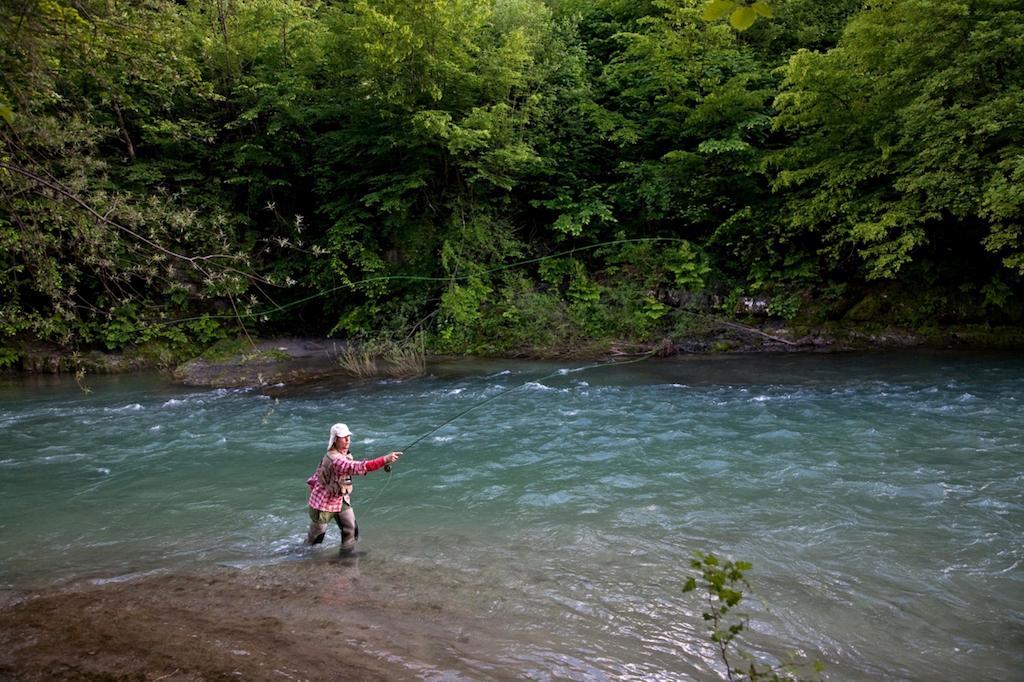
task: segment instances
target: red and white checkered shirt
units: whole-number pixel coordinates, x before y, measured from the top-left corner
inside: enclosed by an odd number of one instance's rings
[[[308,503],[310,507],[323,511],[332,512],[340,512],[346,503],[351,504],[349,494],[333,495],[321,485],[318,477],[315,472],[307,481],[311,489]],[[385,458],[381,457],[371,460],[354,460],[348,452],[341,457],[332,458],[330,466],[334,477],[339,478],[345,478],[356,475],[364,475],[385,466]]]

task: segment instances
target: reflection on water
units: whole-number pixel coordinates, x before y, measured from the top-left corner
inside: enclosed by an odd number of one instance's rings
[[[713,551],[754,563],[751,650],[782,657],[794,650],[821,659],[836,679],[1013,677],[1024,661],[1024,592],[1021,588],[1024,529],[1024,361],[1007,355],[901,354],[879,355],[788,355],[655,361],[558,373],[558,364],[475,361],[438,365],[422,380],[275,388],[271,391],[183,389],[146,376],[90,378],[88,395],[70,381],[0,383],[0,581],[9,586],[43,585],[76,578],[110,579],[155,570],[231,566],[242,575],[309,570],[334,576],[319,598],[340,603],[366,588],[391,611],[425,622],[419,645],[392,652],[412,667],[473,677],[504,670],[542,677],[705,677],[718,668],[699,615],[701,605],[679,591],[693,550]],[[356,456],[374,456],[415,443],[390,476],[381,472],[356,481],[355,502],[363,539],[358,558],[336,557],[337,528],[323,548],[303,548],[305,479],[319,460],[331,422],[350,424]],[[440,668],[431,632],[453,640]]]

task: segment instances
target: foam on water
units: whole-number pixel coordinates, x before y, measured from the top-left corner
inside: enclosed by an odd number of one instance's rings
[[[105,411],[114,412],[137,411],[144,409],[142,405],[138,403],[134,403],[126,406],[111,408],[104,408]]]

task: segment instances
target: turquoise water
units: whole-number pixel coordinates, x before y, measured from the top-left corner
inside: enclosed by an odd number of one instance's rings
[[[87,377],[84,391],[71,379],[8,380],[0,385],[0,583],[10,590],[120,578],[158,570],[327,562],[335,547],[303,549],[306,479],[322,454],[332,422],[348,422],[357,458],[401,449],[467,408],[498,395],[416,443],[394,469],[356,480],[356,505],[362,536],[362,572],[400,580],[398,599],[444,601],[454,622],[490,622],[495,635],[457,651],[443,669],[400,647],[390,655],[432,675],[451,678],[519,674],[541,678],[712,679],[722,672],[703,630],[700,601],[679,591],[695,549],[753,562],[748,651],[769,662],[790,656],[822,661],[832,679],[1019,679],[1024,651],[1024,359],[1009,355],[901,354],[881,355],[783,355],[662,360],[564,373],[580,365],[501,361],[440,364],[425,379],[246,390],[204,390],[171,385],[154,376]]]

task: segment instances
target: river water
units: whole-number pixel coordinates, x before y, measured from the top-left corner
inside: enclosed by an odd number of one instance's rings
[[[491,623],[498,635],[437,665],[399,647],[389,655],[426,677],[457,679],[483,676],[592,679],[716,679],[723,671],[707,638],[698,597],[680,592],[695,550],[749,561],[752,596],[741,604],[751,623],[742,648],[764,661],[819,660],[831,679],[1019,679],[1024,662],[1024,358],[1008,355],[901,353],[833,355],[772,355],[651,360],[615,367],[509,361],[465,361],[433,365],[427,378],[248,390],[210,390],[180,387],[147,375],[0,382],[0,583],[8,591],[127,579],[155,571],[307,564],[330,567],[339,535],[332,526],[326,546],[304,549],[306,479],[323,453],[332,422],[349,423],[356,457],[372,457],[415,442],[390,475],[380,471],[355,481],[362,573],[401,578],[401,598],[442,600],[457,618]]]

